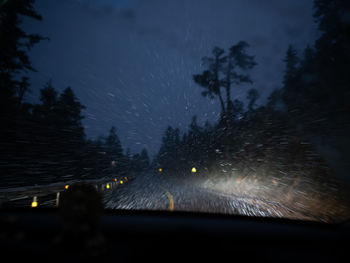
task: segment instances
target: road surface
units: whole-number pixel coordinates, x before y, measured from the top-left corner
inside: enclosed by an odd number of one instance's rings
[[[275,217],[326,222],[340,222],[350,218],[350,211],[348,203],[342,202],[333,191],[331,186],[327,185],[322,188],[307,178],[292,179],[285,176],[281,178],[265,178],[234,176],[229,177],[210,175],[204,176],[197,173],[189,173],[185,175],[171,174],[164,172],[150,172],[142,174],[138,174],[129,178],[108,178],[86,182],[92,183],[103,196],[106,209],[189,211],[194,212],[228,214],[265,217]],[[65,190],[65,183],[58,183],[45,186],[4,189],[0,190],[0,204],[18,207],[32,207],[33,202],[37,202],[36,207],[50,207],[58,205],[60,192]]]
[[[185,211],[212,213],[235,214],[252,216],[275,217],[282,217],[305,220],[318,220],[318,219],[302,211],[296,211],[277,202],[244,196],[240,196],[211,190],[203,186],[201,179],[196,179],[194,175],[189,175],[189,179],[183,178],[175,178],[159,173],[149,173],[138,176],[133,180],[109,193],[105,194],[105,206],[109,209],[124,209]]]

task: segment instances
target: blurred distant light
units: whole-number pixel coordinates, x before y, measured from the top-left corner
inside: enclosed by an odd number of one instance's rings
[[[113,180],[116,182],[119,180],[116,178]]]
[[[159,168],[158,171],[161,172],[162,172],[162,168]]]
[[[195,167],[194,166],[191,170],[192,173],[196,173],[196,171],[197,171]]]
[[[120,180],[120,184],[123,184],[123,180]]]
[[[68,183],[67,186],[66,184],[64,188],[67,190],[69,187]]]
[[[106,189],[110,189],[110,185],[108,184],[106,184]]]
[[[115,166],[116,164],[117,163],[113,160],[111,163],[111,166]]]
[[[31,207],[34,208],[38,206],[37,197],[35,196],[34,195],[33,200],[31,204]]]

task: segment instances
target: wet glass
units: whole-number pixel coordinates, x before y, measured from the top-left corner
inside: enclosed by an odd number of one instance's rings
[[[267,1],[191,0],[167,1],[159,0],[145,1],[137,0],[101,1],[85,0],[55,1],[0,1],[0,117],[2,124],[0,136],[0,207],[58,207],[63,194],[76,184],[87,183],[102,195],[105,209],[184,211],[268,217],[277,217],[334,223],[349,219],[349,159],[350,139],[349,107],[350,95],[348,90],[350,59],[350,5],[341,0]]]

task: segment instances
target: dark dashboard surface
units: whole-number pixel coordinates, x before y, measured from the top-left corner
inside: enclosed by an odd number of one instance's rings
[[[17,209],[0,211],[0,245],[3,256],[9,256],[14,260],[30,259],[54,262],[87,260],[101,262],[138,262],[147,260],[159,262],[175,261],[180,262],[191,260],[220,262],[228,259],[232,262],[242,261],[255,262],[348,262],[348,251],[350,224],[329,225],[321,223],[265,218],[255,218],[240,216],[228,216],[208,214],[173,212],[141,211],[105,211],[97,227],[92,230],[87,226],[74,225],[63,223],[56,210],[52,209],[44,209],[30,210]]]

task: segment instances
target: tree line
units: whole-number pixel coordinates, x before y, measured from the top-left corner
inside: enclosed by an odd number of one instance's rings
[[[48,38],[35,34],[28,34],[21,29],[21,18],[25,17],[40,21],[42,17],[33,8],[34,0],[14,0],[1,2],[0,11],[0,117],[2,126],[0,136],[0,171],[1,177],[0,186],[4,187],[39,184],[76,179],[98,178],[109,176],[119,176],[147,170],[149,165],[149,158],[146,148],[138,154],[130,155],[130,151],[124,152],[117,134],[116,128],[112,126],[107,136],[102,136],[97,140],[90,140],[86,138],[82,121],[84,117],[82,111],[86,108],[79,101],[70,87],[65,88],[60,95],[50,79],[40,91],[40,103],[36,104],[30,103],[23,99],[29,90],[30,83],[27,74],[31,71],[36,71],[29,58],[28,53],[34,45]]]
[[[248,51],[249,45],[243,40],[230,47],[227,51],[219,47],[214,47],[210,56],[203,57],[202,62],[206,68],[203,72],[193,75],[193,81],[203,88],[202,96],[217,100],[220,104],[221,112],[219,120],[212,125],[206,123],[204,127],[198,126],[195,115],[187,132],[182,133],[178,128],[168,127],[164,133],[161,147],[152,164],[173,169],[181,167],[188,172],[192,166],[201,166],[203,171],[214,168],[226,171],[222,164],[234,163],[236,167],[241,167],[241,172],[246,169],[262,167],[260,175],[269,170],[291,171],[295,174],[308,172],[316,176],[325,177],[330,176],[330,169],[345,176],[348,170],[350,142],[349,108],[350,102],[349,75],[350,61],[350,5],[347,1],[335,0],[314,0],[314,17],[321,35],[312,46],[307,46],[300,56],[292,44],[287,48],[284,60],[285,66],[282,87],[273,91],[264,105],[257,106],[256,102],[259,97],[258,89],[251,88],[247,92],[247,104],[245,110],[243,101],[231,98],[231,89],[247,83],[253,85],[249,71],[257,65],[254,58]],[[276,169],[270,169],[272,165]]]

